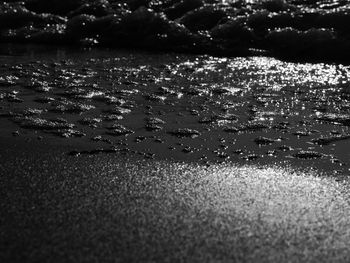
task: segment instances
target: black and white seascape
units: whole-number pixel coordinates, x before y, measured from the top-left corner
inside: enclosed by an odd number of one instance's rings
[[[181,0],[37,0],[13,1],[0,1],[0,262],[313,262],[350,262],[350,71],[350,2],[343,0]]]

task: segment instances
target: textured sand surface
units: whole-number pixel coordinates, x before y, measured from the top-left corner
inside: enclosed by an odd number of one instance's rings
[[[16,139],[11,141],[1,140],[0,154],[1,196],[0,259],[4,262],[197,262],[347,262],[350,256],[349,199],[346,182],[336,182],[334,178],[318,177],[312,174],[295,173],[279,168],[237,167],[233,165],[215,165],[208,167],[200,165],[137,159],[111,155],[99,155],[76,157],[67,156],[63,145],[55,147]]]

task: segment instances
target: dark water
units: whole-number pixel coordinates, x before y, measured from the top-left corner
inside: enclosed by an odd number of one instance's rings
[[[187,55],[105,50],[82,51],[78,49],[31,46],[9,46],[1,48],[0,105],[3,138],[17,136],[33,140],[60,142],[70,146],[72,158],[84,154],[125,154],[138,155],[144,158],[197,162],[205,164],[227,162],[242,164],[277,165],[313,169],[338,176],[348,176],[349,134],[348,67],[340,64],[324,64],[290,63],[267,57],[253,57],[219,58],[206,55]]]

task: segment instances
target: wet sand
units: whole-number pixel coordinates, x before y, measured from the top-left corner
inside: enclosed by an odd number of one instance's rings
[[[204,56],[93,49],[83,51],[78,49],[32,46],[10,46],[2,46],[0,85],[0,116],[3,127],[0,132],[4,136],[17,136],[58,143],[71,146],[67,153],[77,155],[122,152],[150,158],[178,161],[197,162],[204,164],[227,162],[246,164],[293,166],[297,169],[316,169],[321,173],[341,177],[348,176],[348,167],[350,135],[349,128],[350,124],[348,82],[349,68],[343,65],[326,64],[290,63],[267,57],[227,58]]]
[[[202,262],[345,262],[349,260],[349,197],[347,191],[349,128],[347,77],[349,68],[343,65],[289,63],[266,57],[232,58],[103,50],[84,51],[64,48],[1,46],[0,120],[2,127],[0,133],[1,215],[1,261],[8,262],[94,262],[98,261],[115,262],[187,261]]]
[[[335,178],[319,177],[315,174],[297,173],[281,168],[258,168],[254,166],[238,167],[232,164],[220,164],[209,167],[197,164],[150,160],[117,155],[86,155],[72,158],[65,153],[67,146],[42,144],[36,141],[23,141],[20,137],[10,140],[1,140],[0,163],[1,183],[1,262],[10,262],[190,262],[347,262],[349,258],[349,197],[346,182],[337,182]]]

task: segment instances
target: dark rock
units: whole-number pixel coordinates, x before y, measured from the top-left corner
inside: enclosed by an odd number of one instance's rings
[[[145,125],[145,129],[148,131],[159,131],[163,129],[164,128],[156,124],[149,123]]]
[[[290,28],[286,28],[284,29],[274,30],[269,33],[267,37],[268,42],[273,45],[279,46],[279,48],[292,48],[295,50],[307,48],[320,45],[328,44],[337,37],[334,32],[330,30],[324,29],[312,29],[305,31],[300,31]]]
[[[94,96],[92,99],[96,101],[100,101],[105,103],[108,104],[112,104],[120,106],[124,104],[125,104],[126,101],[122,99],[114,97],[109,95],[104,94],[102,95]]]
[[[159,143],[164,143],[164,140],[157,138],[159,139],[155,139],[154,142]]]
[[[36,116],[41,114],[47,110],[36,109],[34,108],[28,108],[23,110],[17,111],[16,112],[23,116]]]
[[[57,136],[59,136],[65,138],[78,137],[82,137],[86,136],[86,134],[80,131],[72,129],[65,129],[61,130],[60,129],[56,130],[52,130],[46,131],[45,132],[53,134]]]
[[[164,10],[165,13],[169,19],[173,20],[180,17],[184,15],[188,12],[195,9],[200,7],[203,6],[203,1],[201,0],[184,0],[176,2],[173,6],[172,6]]]
[[[25,5],[28,9],[37,13],[49,13],[61,15],[65,15],[83,5],[84,1],[85,0],[49,0],[51,1],[45,0],[30,0],[25,3]]]
[[[131,110],[127,108],[118,106],[113,107],[115,108],[106,111],[106,112],[117,115],[122,115],[131,113]]]
[[[238,120],[238,116],[234,114],[228,113],[225,113],[221,114],[215,115],[215,118],[219,121],[229,121],[231,122],[236,121]]]
[[[245,159],[247,161],[252,161],[257,159],[260,157],[256,154],[250,154],[241,158]]]
[[[63,102],[53,104],[51,109],[49,110],[53,112],[70,113],[81,113],[95,108],[95,106],[79,103],[67,101],[63,101]]]
[[[192,87],[194,86],[190,87],[189,87],[183,90],[184,94],[191,96],[194,96],[203,95],[204,93],[202,89],[198,87]]]
[[[118,149],[112,148],[108,149],[96,149],[89,151],[72,151],[68,153],[68,155],[77,157],[83,154],[90,155],[92,155],[104,153],[114,153],[118,152]]]
[[[112,24],[108,30],[110,30],[104,36],[103,40],[106,44],[120,46],[128,46],[158,49],[174,48],[181,45],[190,46],[194,39],[190,32],[185,27],[167,19],[164,15],[156,13],[151,10],[142,7],[131,13],[126,15],[118,22]]]
[[[92,141],[99,142],[99,141],[104,142],[110,144],[112,144],[112,141],[108,139],[103,137],[100,135],[96,136],[93,136],[95,137],[91,138]]]
[[[161,102],[165,100],[166,98],[167,97],[157,95],[155,94],[148,94],[144,96],[146,100],[156,102]]]
[[[65,24],[54,24],[56,25],[47,26],[44,28],[32,33],[27,37],[27,41],[32,43],[45,44],[55,44],[53,45],[61,44],[65,44],[70,42],[70,39],[67,39],[65,28]]]
[[[6,96],[5,97],[8,102],[15,103],[22,103],[24,100],[20,98],[18,98],[16,94],[6,94]]]
[[[286,152],[288,151],[292,151],[294,149],[290,146],[286,145],[283,145],[277,148],[280,150]]]
[[[273,126],[274,129],[279,130],[286,130],[290,129],[290,123],[288,122],[281,122]]]
[[[293,135],[300,137],[303,137],[310,136],[311,132],[309,131],[295,131],[297,132],[293,132]]]
[[[11,75],[8,76],[0,77],[0,86],[7,87],[16,85],[16,80],[15,82],[16,77]]]
[[[289,11],[293,11],[297,10],[297,7],[288,3],[284,0],[268,0],[262,2],[262,7],[266,9],[271,12],[278,12]]]
[[[134,11],[141,7],[151,7],[149,6],[151,1],[152,0],[127,0],[127,4],[129,8],[133,11]]]
[[[235,150],[234,150],[231,152],[238,155],[243,154],[243,150],[239,149]]]
[[[177,137],[189,137],[193,138],[197,137],[201,135],[201,133],[196,130],[192,129],[185,128],[181,128],[173,131],[170,131],[169,134],[170,134]]]
[[[195,116],[199,116],[199,112],[197,110],[191,109],[193,110],[190,110],[191,115]]]
[[[165,120],[164,122],[162,119],[154,117],[149,117],[145,119],[146,123],[149,124],[154,124],[158,125],[161,124],[165,124]]]
[[[275,141],[276,140],[265,137],[259,136],[261,137],[259,137],[255,139],[254,140],[255,143],[259,145],[269,145],[275,142]]]
[[[314,139],[311,141],[315,144],[322,145],[327,145],[340,141],[350,139],[350,135],[333,135],[335,136],[326,137],[322,137]]]
[[[211,36],[216,39],[222,39],[227,40],[234,41],[237,43],[248,43],[254,40],[254,35],[252,30],[247,27],[244,23],[238,20],[232,20],[222,24],[221,24],[215,27],[211,30]]]
[[[182,94],[180,93],[175,91],[169,88],[165,87],[159,87],[157,93],[160,95],[168,95],[179,96]]]
[[[57,121],[51,121],[44,119],[36,117],[24,117],[26,118],[21,118],[17,120],[14,121],[19,122],[20,127],[24,128],[42,130],[51,130],[66,129],[70,129],[74,127],[74,125],[72,124],[59,122]]]
[[[269,150],[266,152],[267,156],[276,156],[277,154],[277,150]]]
[[[0,29],[9,29],[9,28],[13,29],[22,27],[27,26],[31,24],[40,24],[42,25],[62,22],[66,21],[62,18],[48,14],[43,15],[39,15],[35,13],[28,10],[21,2],[13,3],[6,3],[2,2],[4,3],[0,3]]]
[[[348,42],[340,39],[335,31],[331,29],[315,29],[313,28],[306,31],[301,31],[290,28],[285,28],[283,29],[277,29],[269,32],[266,37],[266,45],[269,49],[273,50],[275,54],[288,58],[298,58],[318,60],[322,58],[325,60],[330,59],[334,59],[349,58],[345,50]]]
[[[101,118],[105,121],[111,121],[120,120],[124,118],[123,116],[115,114],[110,114],[108,115],[102,115]]]
[[[182,152],[187,153],[192,153],[196,150],[191,147],[188,146],[184,148],[183,147]]]
[[[212,94],[217,95],[229,94],[232,92],[226,88],[216,88],[212,90]]]
[[[25,83],[25,87],[40,93],[42,93],[50,91],[52,88],[49,84],[48,82],[44,81],[33,80],[26,84]]]
[[[19,131],[13,131],[12,134],[14,137],[18,137],[20,135]]]
[[[347,8],[335,10],[328,12],[320,12],[314,22],[313,27],[324,28],[333,28],[345,34],[349,34],[350,32],[349,27],[346,26],[346,24],[350,23],[350,18],[349,7],[347,7]]]
[[[205,117],[201,118],[198,122],[202,124],[211,124],[216,122],[217,120],[216,116],[208,116],[210,117]]]
[[[134,131],[127,128],[122,125],[118,124],[116,124],[109,128],[107,128],[111,130],[109,131],[107,131],[106,134],[115,136],[119,136],[126,135],[134,133]]]
[[[230,157],[226,152],[218,151],[217,150],[216,155],[217,157],[221,159],[228,159]]]
[[[102,119],[100,118],[91,118],[87,117],[82,119],[78,122],[81,123],[83,125],[85,125],[94,126],[102,121]]]
[[[346,114],[328,113],[327,113],[316,117],[317,120],[329,122],[342,124],[343,125],[350,126],[350,115]]]
[[[87,37],[85,38],[79,39],[78,44],[79,42],[79,45],[83,47],[87,47],[87,48],[96,46],[100,43],[98,39],[96,38],[91,38]]]
[[[247,132],[258,131],[263,130],[269,128],[269,126],[262,123],[259,123],[252,122],[245,124],[238,127],[239,131],[243,132]]]
[[[320,153],[313,151],[300,151],[292,155],[296,158],[303,159],[314,159],[323,157],[324,155]]]
[[[153,153],[145,153],[144,156],[144,158],[149,159],[154,159],[155,158],[155,154]]]
[[[228,133],[238,133],[240,130],[236,127],[226,127],[222,130]]]
[[[116,37],[123,36],[116,31],[116,27],[118,27],[122,17],[125,15],[125,12],[121,12],[119,13],[115,13],[101,17],[95,17],[94,15],[90,15],[84,14],[75,16],[70,18],[69,22],[69,26],[67,32],[67,36],[74,39],[75,43],[87,44],[91,46],[91,43],[87,43],[87,39],[92,39],[100,45],[120,45],[120,43],[123,42],[123,39],[119,39],[121,42],[117,41]],[[116,34],[119,36],[113,36]],[[94,46],[97,43],[93,43]],[[85,38],[85,42],[83,41]]]
[[[138,143],[143,141],[147,138],[144,136],[138,136],[136,137],[135,138],[135,142]]]
[[[295,23],[295,19],[293,15],[287,12],[279,13],[271,13],[266,10],[262,10],[264,11],[259,11],[255,12],[242,21],[244,23],[250,28],[252,28],[257,36],[262,37],[266,35],[269,31],[278,28],[286,28],[290,27],[294,28]]]
[[[219,9],[212,6],[206,6],[202,7],[187,13],[182,17],[178,20],[179,23],[185,25],[189,30],[194,31],[205,30],[209,30],[216,26],[220,20],[224,18],[226,15],[224,11]]]
[[[88,15],[92,15],[97,17],[101,17],[109,15],[113,13],[114,11],[112,7],[108,1],[106,0],[94,0],[96,1],[86,3],[82,5],[78,8],[76,10],[72,11],[68,14],[69,17],[73,17],[79,15],[85,14]]]
[[[100,28],[96,28],[94,22],[96,21],[96,17],[92,15],[82,14],[84,15],[79,15],[72,18],[68,20],[67,25],[67,30],[66,28],[67,34],[68,36],[75,39],[80,39],[88,36],[92,36],[98,33],[99,29]]]
[[[79,151],[72,151],[68,152],[68,155],[71,156],[77,157],[81,155],[81,152]]]

